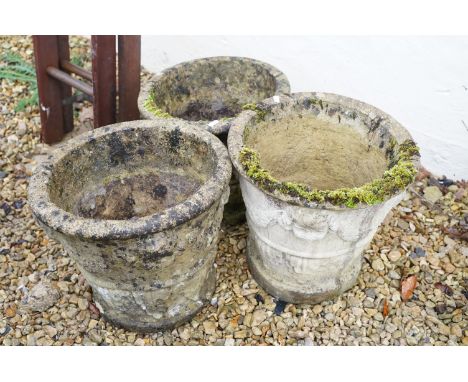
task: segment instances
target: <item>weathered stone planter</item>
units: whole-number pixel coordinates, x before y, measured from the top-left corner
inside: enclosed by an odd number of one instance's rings
[[[116,324],[139,331],[151,331],[179,324],[194,315],[212,295],[215,285],[214,259],[216,254],[217,238],[224,206],[228,197],[231,166],[225,147],[213,135],[186,122],[161,120],[157,121],[135,121],[107,126],[69,141],[38,167],[30,182],[29,201],[34,217],[47,234],[60,242],[75,261],[92,288],[96,304],[106,319]]]
[[[405,189],[414,179],[415,170],[419,163],[419,153],[408,132],[395,120],[381,111],[367,104],[338,95],[322,93],[299,93],[289,96],[274,97],[258,104],[257,111],[245,111],[234,121],[229,133],[228,144],[231,160],[240,177],[240,183],[247,210],[246,214],[250,230],[247,250],[250,269],[259,284],[276,297],[292,303],[314,303],[336,296],[354,285],[361,267],[362,253],[386,215],[404,196]],[[328,190],[278,180],[261,165],[261,155],[244,144],[253,136],[260,141],[268,134],[259,130],[263,120],[268,121],[267,130],[277,121],[285,121],[294,117],[317,119],[336,123],[341,129],[346,126],[364,137],[369,146],[384,153],[389,165],[381,177],[361,186]]]
[[[216,135],[225,143],[232,119],[245,108],[250,108],[252,104],[275,95],[286,94],[290,92],[289,82],[284,74],[274,67],[266,63],[249,58],[237,57],[211,57],[189,61],[173,66],[154,76],[142,86],[138,102],[141,115],[144,119],[167,118],[173,118],[192,121],[201,127]],[[244,218],[245,207],[243,203],[238,183],[233,174],[230,198],[225,210],[225,218],[228,223],[234,224]]]

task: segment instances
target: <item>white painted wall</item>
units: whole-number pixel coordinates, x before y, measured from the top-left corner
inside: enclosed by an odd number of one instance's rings
[[[458,179],[468,179],[468,37],[366,37],[244,36],[142,36],[142,64],[151,71],[157,71],[183,61],[207,56],[230,55],[253,57],[270,63],[282,70],[289,78],[293,92],[306,91],[321,91],[341,94],[364,101],[380,108],[390,114],[406,127],[420,146],[423,165],[436,174]]]

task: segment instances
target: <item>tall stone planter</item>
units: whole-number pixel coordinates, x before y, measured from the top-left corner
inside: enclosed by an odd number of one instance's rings
[[[168,118],[190,121],[214,134],[226,144],[228,132],[233,120],[243,109],[252,107],[254,103],[275,95],[289,94],[290,86],[286,76],[276,68],[266,63],[253,59],[241,57],[230,57],[220,56],[193,60],[173,66],[150,78],[142,87],[138,101],[141,116],[145,119]],[[233,173],[230,198],[225,210],[225,220],[232,225],[244,219],[245,207],[243,203],[237,179]]]
[[[29,186],[29,202],[36,220],[49,236],[59,241],[74,260],[92,288],[95,302],[106,320],[121,326],[140,331],[151,331],[176,325],[189,319],[210,299],[215,287],[215,273],[214,262],[223,208],[228,198],[231,167],[225,147],[213,135],[187,122],[158,120],[160,121],[133,121],[108,126],[80,136],[66,143],[36,169]]]
[[[250,230],[247,249],[248,260],[251,272],[260,285],[272,295],[291,303],[316,303],[340,294],[354,285],[361,268],[362,254],[389,210],[402,200],[407,186],[413,181],[419,162],[419,152],[407,130],[391,117],[378,109],[362,102],[334,94],[320,93],[298,93],[291,95],[271,98],[257,105],[257,111],[245,111],[234,121],[229,133],[228,146],[232,163],[239,174],[241,188],[247,211],[247,219]],[[285,122],[310,118],[344,127],[364,138],[370,148],[385,155],[388,166],[379,177],[359,186],[327,190],[275,178],[269,170],[262,166],[262,156],[246,144],[247,141],[261,142],[270,133],[275,121]],[[279,149],[281,164],[292,159],[287,156],[280,156],[288,144],[287,139]]]

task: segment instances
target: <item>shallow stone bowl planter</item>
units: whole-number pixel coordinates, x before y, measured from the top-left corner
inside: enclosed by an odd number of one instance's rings
[[[228,198],[231,167],[226,149],[220,141],[204,130],[185,122],[160,120],[156,121],[133,121],[103,127],[68,141],[36,169],[29,186],[29,203],[36,220],[49,236],[59,241],[74,260],[92,288],[96,305],[107,320],[120,326],[140,331],[152,331],[176,325],[190,318],[210,299],[215,287],[215,273],[214,262],[223,208]]]
[[[248,261],[252,274],[261,286],[271,294],[283,300],[294,303],[316,303],[340,294],[354,285],[361,268],[362,254],[389,210],[402,200],[407,186],[413,181],[419,162],[419,151],[407,130],[391,117],[378,109],[362,102],[334,94],[320,93],[298,93],[268,99],[257,105],[256,111],[245,111],[234,121],[229,133],[228,146],[232,163],[239,174],[241,190],[246,207],[247,221],[250,229],[247,250]],[[370,146],[377,148],[384,153],[389,164],[381,177],[359,187],[323,190],[276,179],[262,166],[257,152],[246,146],[245,141],[249,134],[254,134],[263,121],[272,122],[299,116],[318,119],[348,126],[365,138]],[[256,139],[263,139],[261,134]]]
[[[193,121],[199,126],[216,135],[225,143],[232,119],[245,108],[253,107],[253,103],[259,102],[274,95],[289,94],[290,86],[286,76],[280,71],[271,65],[254,59],[242,57],[218,56],[187,61],[169,68],[155,75],[142,85],[142,89],[139,96],[138,103],[141,116],[146,119],[165,118],[173,118]],[[225,219],[230,225],[243,221],[245,208],[242,199],[237,179],[234,174],[231,183],[231,195],[225,210]]]

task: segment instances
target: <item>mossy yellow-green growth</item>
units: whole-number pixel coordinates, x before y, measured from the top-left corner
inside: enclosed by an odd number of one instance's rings
[[[252,103],[250,103],[242,106],[242,109],[245,110],[251,110],[256,112],[256,121],[259,122],[263,121],[264,120],[266,115],[266,111],[259,108],[256,104]]]
[[[144,107],[150,112],[157,117],[164,118],[172,118],[172,117],[169,113],[165,112],[157,107],[156,108],[156,104],[153,93],[152,95],[151,93],[148,98],[145,100]]]
[[[419,149],[412,140],[406,140],[399,145],[396,155],[397,160],[395,165],[385,171],[382,177],[359,187],[349,188],[341,188],[333,190],[323,190],[313,189],[303,184],[291,182],[282,182],[276,179],[265,169],[261,167],[258,153],[255,150],[245,147],[241,150],[239,159],[249,177],[257,183],[259,187],[267,191],[272,192],[276,190],[284,194],[305,199],[309,202],[314,202],[321,203],[328,202],[337,206],[346,206],[350,208],[354,208],[361,203],[371,205],[380,203],[412,183],[417,172],[412,160],[415,156],[419,156]]]

